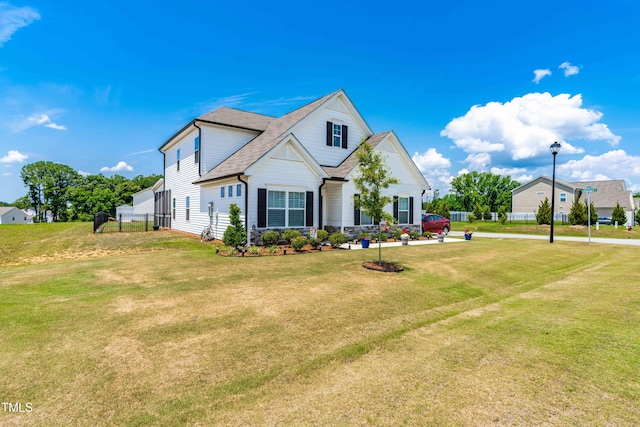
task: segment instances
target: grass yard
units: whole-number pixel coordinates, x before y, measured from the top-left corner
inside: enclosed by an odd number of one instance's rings
[[[496,221],[481,221],[467,222],[452,222],[452,230],[459,231],[469,228],[473,231],[504,233],[526,234],[537,235],[550,235],[550,225],[538,225],[535,221],[516,221],[508,222],[503,225]],[[633,239],[640,239],[640,227],[633,227],[632,230],[628,230],[622,225],[616,229],[613,225],[600,225],[597,230],[595,225],[591,225],[591,237],[606,238]],[[554,236],[584,237],[588,237],[589,231],[587,225],[580,225],[562,224],[558,221],[554,225]]]
[[[0,425],[399,425],[532,425],[631,426],[640,424],[640,273],[637,247],[556,241],[552,247],[545,241],[479,239],[462,243],[384,248],[383,259],[403,263],[405,272],[388,274],[362,269],[362,262],[377,258],[377,250],[337,251],[276,257],[238,258],[215,256],[213,246],[172,232],[91,234],[91,224],[0,226],[0,401],[29,404],[30,412],[0,411]]]

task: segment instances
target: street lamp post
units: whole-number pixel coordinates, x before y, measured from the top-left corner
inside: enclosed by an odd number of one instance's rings
[[[554,217],[555,209],[554,211],[555,203],[555,174],[556,160],[556,156],[562,146],[558,142],[554,142],[550,147],[550,150],[553,156],[553,161],[552,184],[552,189],[551,212],[550,235],[550,243],[553,243],[554,229]]]

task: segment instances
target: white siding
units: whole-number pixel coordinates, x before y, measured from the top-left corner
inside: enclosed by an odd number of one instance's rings
[[[342,191],[343,183],[334,183],[328,182],[323,189],[324,194],[323,195],[324,215],[323,219],[324,225],[338,227],[342,227],[342,212],[343,200]],[[354,205],[350,204],[352,211]],[[353,222],[352,218],[350,222]]]
[[[314,225],[318,225],[318,189],[322,181],[315,173],[305,162],[281,159],[272,158],[257,167],[250,178],[249,193],[249,228],[256,223],[257,227],[257,192],[259,188],[265,188],[268,190],[291,191],[305,192],[310,191],[314,191]]]
[[[216,166],[255,137],[259,133],[240,129],[234,129],[226,127],[201,124],[202,131],[201,142],[201,152],[202,174],[204,174]]]
[[[327,166],[337,166],[359,145],[361,137],[366,136],[353,119],[348,113],[331,109],[325,108],[316,112],[299,127],[294,128],[293,133],[320,165]],[[326,121],[344,124],[348,126],[348,148],[346,149],[326,145]]]
[[[133,204],[134,214],[154,214],[154,192],[149,188],[133,195]]]

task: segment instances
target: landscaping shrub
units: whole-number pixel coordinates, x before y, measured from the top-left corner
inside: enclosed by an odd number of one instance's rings
[[[333,248],[337,248],[348,241],[348,240],[347,236],[343,233],[337,232],[338,233],[334,233],[329,236],[329,241],[331,245]]]
[[[277,246],[273,245],[268,247],[267,252],[269,254],[277,254],[279,250],[279,248]]]
[[[286,240],[288,244],[291,244],[293,239],[297,238],[302,236],[301,232],[297,230],[292,229],[288,229],[284,231],[282,236],[284,240]]]
[[[624,225],[627,223],[627,219],[625,210],[621,206],[619,202],[617,202],[616,205],[612,211],[611,221],[614,225],[617,220],[619,226],[620,225]]]
[[[413,240],[415,240],[419,238],[420,237],[420,233],[416,231],[411,231],[409,234],[410,238]]]
[[[392,236],[394,239],[395,240],[400,240],[403,233],[404,232],[400,229],[394,229],[393,233],[392,231]]]
[[[231,204],[229,208],[229,218],[230,224],[225,231],[223,235],[223,241],[225,245],[236,247],[246,244],[247,234],[243,224],[240,218],[240,208],[235,204]]]
[[[468,219],[469,223],[473,223],[476,219],[476,216],[474,214],[469,214],[467,217],[467,221]]]
[[[273,246],[277,245],[280,239],[280,235],[279,232],[275,231],[269,231],[264,233],[261,237],[261,241],[264,246]]]
[[[316,239],[308,239],[308,243],[312,246],[313,249],[317,249],[321,246],[322,242],[319,238],[314,238]]]
[[[373,235],[373,237],[377,240],[383,242],[387,241],[387,236],[385,232],[379,232]]]
[[[326,241],[329,237],[329,233],[325,230],[321,229],[322,230],[317,230],[317,239],[321,242],[322,242]]]
[[[551,210],[551,206],[548,198],[545,198],[540,204],[536,213],[536,220],[539,225],[547,224],[547,225],[551,224],[551,219],[552,215]]]
[[[291,245],[294,249],[297,252],[301,251],[301,250],[307,243],[307,238],[303,236],[298,236],[300,237],[294,237],[291,241]]]
[[[432,233],[427,231],[422,234],[422,236],[427,238],[430,239],[434,236],[433,235]]]
[[[248,253],[252,255],[259,255],[260,253],[261,252],[259,247],[256,246],[252,246],[248,248]]]

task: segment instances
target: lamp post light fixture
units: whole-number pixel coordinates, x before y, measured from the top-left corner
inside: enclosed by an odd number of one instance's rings
[[[552,189],[551,212],[550,235],[550,243],[553,243],[554,229],[554,216],[555,212],[554,208],[555,202],[555,176],[556,160],[556,156],[560,150],[561,146],[558,142],[554,142],[554,143],[550,145],[550,150],[553,157],[553,161],[552,184]]]

